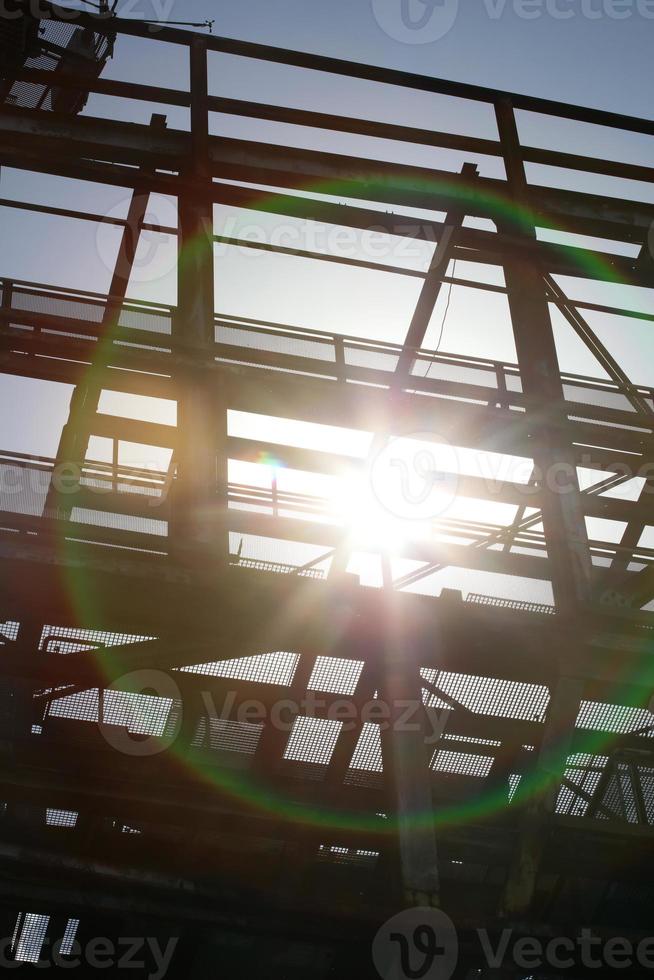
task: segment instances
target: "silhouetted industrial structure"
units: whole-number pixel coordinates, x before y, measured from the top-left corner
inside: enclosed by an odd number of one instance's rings
[[[619,489],[654,463],[654,392],[631,381],[588,324],[587,311],[652,320],[652,315],[576,300],[563,291],[560,276],[654,287],[647,237],[654,213],[652,204],[541,185],[530,166],[651,183],[654,168],[521,144],[517,111],[654,137],[654,122],[292,51],[91,14],[63,26],[57,9],[45,6],[40,24],[24,24],[21,55],[4,61],[0,130],[2,166],[132,189],[128,214],[119,218],[2,198],[2,207],[112,223],[122,236],[109,294],[69,290],[55,283],[1,280],[0,373],[75,385],[56,459],[0,451],[1,696],[0,931],[27,970],[45,938],[112,936],[179,937],[168,976],[375,977],[369,946],[381,922],[404,907],[440,904],[459,928],[459,977],[487,975],[473,936],[478,927],[530,936],[576,935],[584,927],[637,940],[651,930],[654,785],[652,690],[654,548],[642,539],[651,518],[649,474],[640,493],[621,495]],[[458,495],[516,506],[512,524],[434,518],[435,537],[404,545],[414,569],[396,579],[384,558],[382,588],[365,587],[347,569],[345,531],[327,519],[321,498],[230,482],[227,461],[273,458],[283,467],[313,474],[364,473],[367,460],[286,440],[245,438],[227,427],[229,411],[374,432],[377,447],[393,436],[434,432],[457,447],[533,460],[530,494],[509,479],[459,475]],[[255,247],[421,278],[420,297],[402,346],[221,314],[214,292],[214,245],[235,240],[213,234],[214,204],[438,242],[426,273],[266,243]],[[479,102],[495,112],[497,140],[405,126],[211,96],[206,62],[214,52]],[[451,262],[502,267],[505,283],[474,283],[508,299],[519,362],[515,364],[425,350],[423,340],[441,289],[471,283]],[[454,151],[468,161],[458,173],[209,134],[212,112]],[[101,78],[102,65],[123,34],[183,46],[189,54],[190,90],[182,91]],[[140,233],[149,230],[179,237],[178,306],[125,299]],[[551,582],[554,605],[518,601],[508,593],[423,595],[405,590],[446,565]],[[603,379],[562,374],[557,359],[549,308],[557,308],[604,369]],[[78,115],[90,92],[154,106],[151,126]],[[106,390],[176,403],[176,422],[107,411],[100,396]],[[147,208],[154,193],[177,200],[178,228],[150,227]],[[156,470],[121,462],[122,442],[149,448],[170,462]],[[589,539],[586,518],[623,522],[619,543]],[[391,706],[390,726],[362,718],[361,707],[375,698]],[[550,244],[536,227],[591,237],[593,245]],[[279,541],[313,546],[296,564],[274,557]],[[166,128],[168,106],[190,109],[189,131]],[[493,157],[504,163],[502,179],[479,175],[479,160]],[[90,437],[112,441],[112,460],[92,458]],[[397,725],[403,703],[418,703],[418,727]],[[264,720],[244,721],[238,709],[251,700],[266,708]],[[600,240],[639,247],[637,258],[601,250]],[[349,706],[357,723],[347,726],[329,713],[334,703]],[[270,720],[280,701],[292,703],[284,730]],[[603,472],[581,489],[577,466]],[[514,965],[501,975],[526,978],[531,971]],[[412,208],[445,215],[414,221]]]

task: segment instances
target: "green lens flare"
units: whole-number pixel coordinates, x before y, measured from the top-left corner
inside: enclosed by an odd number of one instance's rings
[[[357,830],[392,833],[397,830],[395,818],[330,809],[329,790],[325,785],[325,806],[300,804],[253,774],[217,768],[195,757],[175,742],[169,750],[183,769],[249,808],[301,824],[324,828],[326,832]],[[498,814],[510,806],[519,806],[560,785],[558,774],[565,769],[567,751],[553,749],[546,769],[534,767],[522,777],[510,804],[506,787],[483,789],[469,799],[413,814],[410,823],[415,827],[460,825]],[[464,211],[467,204],[508,230],[520,230],[538,223],[529,211],[501,194],[461,184],[458,179],[394,178],[394,189],[416,200],[413,206],[425,208],[424,198],[433,198],[435,208],[443,195],[454,200]],[[67,537],[64,523],[58,530],[62,558],[62,577],[78,627],[96,629],[102,621],[102,596],[92,589],[92,579],[75,560],[77,545]],[[654,687],[654,665],[651,640],[642,639],[637,670],[630,667],[629,679],[622,675],[624,669],[616,658],[612,703],[638,708],[637,688]],[[575,262],[581,275],[629,288],[633,283],[620,279],[608,259],[584,249],[541,243],[543,253],[560,251]],[[306,198],[269,192],[255,192],[250,200],[237,208],[301,217]],[[81,383],[101,386],[107,379],[103,365],[114,353],[119,320],[118,314],[99,340],[94,365],[90,367]],[[90,653],[109,683],[133,669],[124,653],[119,656],[107,648]],[[361,178],[350,181],[329,181],[306,184],[303,193],[356,199],[361,185]],[[608,752],[616,736],[600,731],[576,732],[575,754],[595,755]],[[373,177],[366,183],[367,199],[383,201],[389,185]],[[181,268],[191,261],[196,247],[192,240],[180,256]],[[275,463],[272,454],[262,462]],[[280,610],[280,618],[293,612]],[[238,238],[237,229],[229,237]],[[628,301],[618,304],[628,309]],[[420,219],[407,219],[419,225]]]

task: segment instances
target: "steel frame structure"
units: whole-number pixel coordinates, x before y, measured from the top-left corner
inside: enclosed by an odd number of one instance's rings
[[[73,915],[88,936],[144,929],[144,935],[181,936],[172,970],[203,977],[218,952],[236,976],[265,972],[269,955],[288,976],[373,976],[368,942],[384,918],[406,905],[441,904],[460,928],[462,977],[479,966],[471,936],[479,925],[543,936],[593,923],[606,936],[646,933],[654,807],[650,657],[654,616],[641,608],[654,598],[654,551],[639,544],[650,519],[649,477],[636,501],[610,493],[654,463],[654,391],[632,382],[586,322],[587,310],[653,320],[653,315],[576,301],[565,294],[556,277],[606,278],[654,288],[654,266],[646,244],[654,207],[635,201],[539,186],[527,179],[527,164],[649,183],[654,168],[521,145],[516,122],[518,110],[654,137],[654,122],[260,45],[85,14],[92,29],[182,45],[189,51],[190,90],[180,91],[99,78],[85,84],[95,93],[190,110],[190,131],[170,131],[156,114],[150,126],[2,107],[0,164],[128,188],[133,194],[125,220],[2,199],[1,206],[113,222],[123,234],[109,294],[73,292],[52,284],[2,280],[0,372],[76,386],[55,460],[4,452],[2,464],[39,492],[3,502],[0,560],[3,643],[1,902],[2,925],[11,936],[17,913],[49,914],[48,935],[56,938]],[[510,481],[460,477],[458,493],[476,500],[488,496],[519,508],[511,526],[440,520],[435,538],[405,550],[418,568],[395,580],[386,561],[382,589],[364,588],[348,573],[343,529],[324,521],[325,500],[230,483],[227,463],[271,450],[271,443],[229,433],[228,410],[364,430],[379,447],[389,435],[436,430],[457,445],[527,457],[536,467],[530,495]],[[403,236],[410,224],[402,207],[444,212],[445,220],[422,220],[417,234],[438,241],[427,273],[265,244],[256,247],[422,278],[420,296],[403,346],[215,313],[213,244],[236,242],[213,234],[213,204],[257,208],[246,185],[269,187],[264,209],[275,214]],[[207,60],[212,51],[482,102],[496,113],[497,141],[223,98],[209,94]],[[425,333],[442,285],[470,285],[450,261],[501,266],[507,287],[474,284],[508,296],[518,365],[424,350]],[[459,151],[471,162],[455,173],[209,135],[211,112]],[[150,757],[117,750],[126,721],[96,725],[55,707],[91,691],[99,722],[110,690],[138,670],[171,677],[180,698],[168,698],[162,738],[183,714],[172,748]],[[125,299],[140,232],[148,229],[147,199],[157,191],[177,198],[179,258],[177,307]],[[445,591],[438,598],[403,591],[447,565],[552,582],[553,607]],[[417,730],[330,727],[333,702],[347,702],[355,716],[376,693],[388,702],[420,704]],[[294,731],[315,742],[306,755],[289,753],[289,731],[234,721],[240,704],[254,698],[269,710],[283,698],[302,703],[309,691],[321,692],[320,706],[294,712]],[[601,364],[609,380],[563,374],[558,365],[549,306],[556,306]],[[106,389],[175,401],[177,425],[109,415],[98,407]],[[327,474],[362,471],[367,461],[288,444],[273,446],[276,457],[289,468]],[[249,536],[312,544],[316,556],[296,565],[245,555],[233,540]],[[539,240],[537,227],[638,246],[635,259]],[[169,471],[151,472],[119,463],[120,441],[170,450]],[[620,544],[588,539],[586,517],[624,522]],[[248,658],[293,651],[293,668],[284,679]],[[346,205],[297,191],[317,180],[337,182]],[[480,177],[474,162],[482,155],[502,160],[505,179]],[[89,459],[90,436],[112,440],[113,462]],[[546,475],[560,465],[573,475],[569,492],[562,494]],[[44,809],[76,813],[75,826],[53,826],[43,818]],[[581,491],[576,476],[578,466],[604,471],[602,480]],[[206,691],[219,703],[231,698],[231,716],[207,715]],[[353,765],[356,752],[379,741],[379,761]],[[438,715],[441,737],[427,754],[424,735]],[[491,220],[495,231],[465,225],[465,216]],[[508,805],[519,780],[537,788]],[[316,749],[336,732],[326,759]]]

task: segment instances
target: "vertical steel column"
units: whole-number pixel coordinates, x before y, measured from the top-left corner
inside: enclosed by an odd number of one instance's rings
[[[383,636],[381,640],[382,668],[381,697],[388,707],[388,726],[380,732],[385,782],[389,792],[392,815],[396,822],[401,900],[408,906],[439,905],[439,876],[429,762],[432,749],[427,743],[427,717],[422,698],[422,688],[419,665],[404,642],[405,625],[402,621],[399,607],[394,604],[390,581],[390,569],[385,570],[387,604]]]
[[[502,912],[507,916],[520,915],[527,911],[534,897],[540,861],[546,843],[550,820],[554,812],[563,774],[571,746],[583,691],[583,681],[563,676],[553,688],[547,720],[533,777],[536,783],[530,788],[531,796],[528,802],[521,833],[504,891]]]
[[[510,231],[524,242],[525,249],[505,260],[506,286],[523,389],[527,399],[527,423],[537,479],[540,487],[543,522],[556,610],[570,620],[591,597],[592,567],[575,459],[567,431],[567,419],[562,382],[545,289],[544,276],[533,245],[536,241],[535,225],[529,207],[528,188],[513,106],[509,98],[500,98],[495,107],[509,190],[516,214]],[[534,896],[548,822],[553,812],[581,699],[580,683],[562,676],[552,693],[549,715],[535,769],[535,794],[529,802],[503,898],[503,910],[506,915],[522,914],[528,909]],[[557,480],[558,472],[564,476],[563,486]],[[556,653],[564,658],[565,650]]]
[[[208,80],[207,49],[205,38],[196,37],[190,46],[191,104],[191,155],[179,201],[178,310],[173,326],[173,347],[182,362],[176,370],[179,384],[177,469],[171,497],[171,548],[187,561],[227,558],[226,536],[221,534],[226,510],[226,412],[220,410],[214,395],[215,375],[210,369],[213,364],[214,332],[213,208],[210,191]]]
[[[521,255],[515,254],[505,260],[506,286],[523,389],[528,401],[527,420],[534,461],[540,476],[543,521],[555,600],[559,613],[573,614],[580,604],[590,600],[592,567],[573,451],[566,432],[567,420],[560,372],[542,272],[533,248],[526,247]],[[496,118],[503,151],[509,189],[517,217],[511,231],[529,246],[536,241],[534,222],[529,211],[528,189],[513,107],[509,99],[502,98],[496,105]],[[558,472],[563,475],[566,484],[560,488],[555,483]]]

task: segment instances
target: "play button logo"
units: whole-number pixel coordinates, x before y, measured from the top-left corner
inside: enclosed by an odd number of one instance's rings
[[[373,963],[382,980],[449,980],[456,968],[458,956],[458,941],[455,926],[451,919],[441,910],[427,907],[420,907],[402,911],[384,923],[375,936],[372,948]]]

